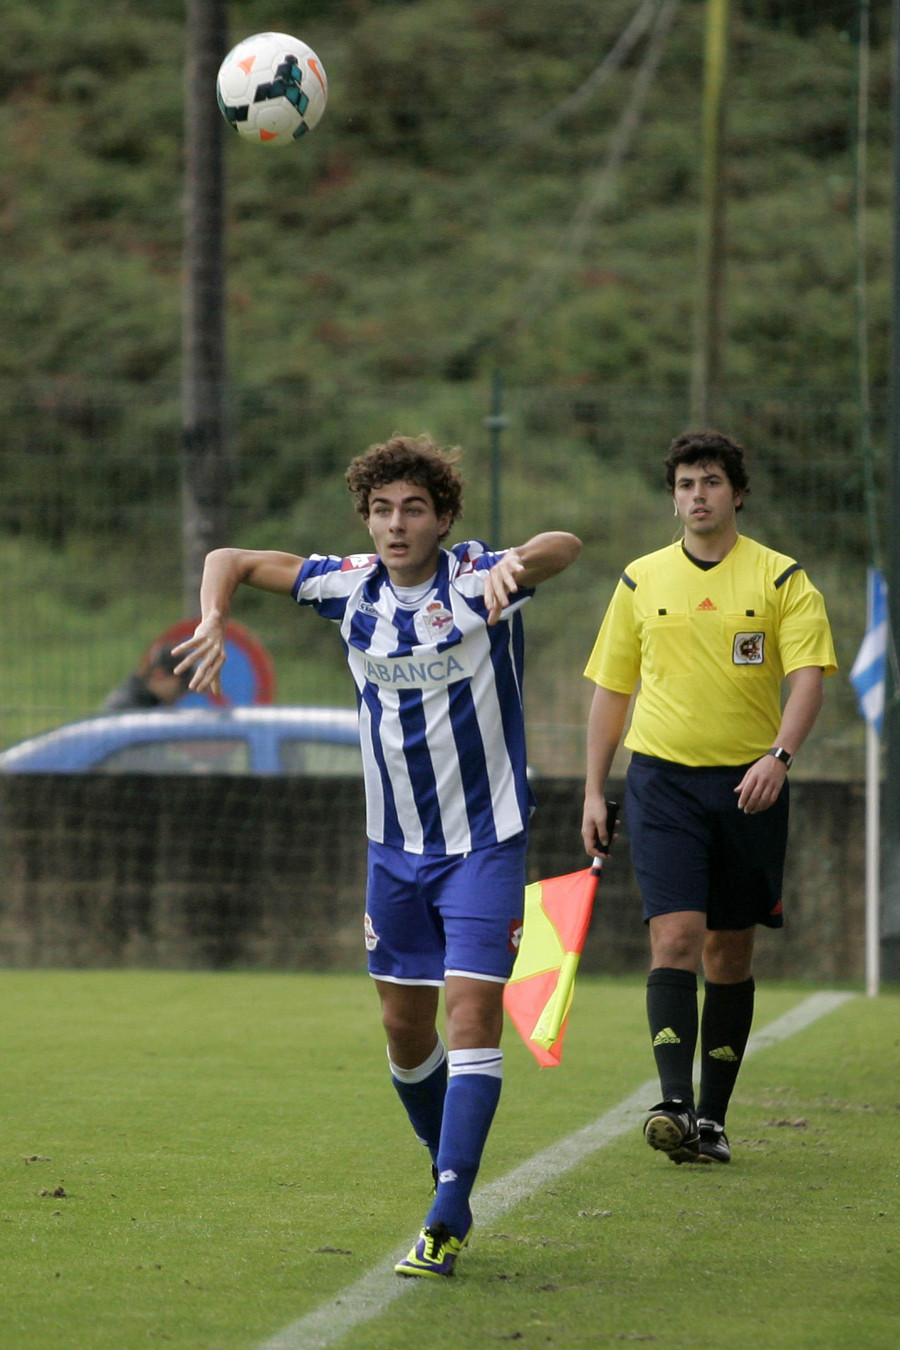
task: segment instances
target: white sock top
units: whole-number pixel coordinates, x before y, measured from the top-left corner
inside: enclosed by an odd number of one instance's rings
[[[450,1077],[465,1073],[481,1074],[494,1077],[502,1077],[503,1053],[500,1048],[474,1048],[461,1050],[451,1050],[448,1055],[448,1073]]]
[[[446,1049],[439,1033],[438,1038],[434,1051],[422,1064],[412,1069],[403,1069],[394,1064],[390,1057],[389,1048],[387,1051],[391,1073],[398,1081],[406,1083],[416,1083],[422,1081],[433,1073],[446,1058]]]

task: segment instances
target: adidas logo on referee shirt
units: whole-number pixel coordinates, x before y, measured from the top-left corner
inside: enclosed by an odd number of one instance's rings
[[[699,611],[710,611],[715,610],[718,608],[708,596],[702,602],[697,605],[696,609]]]

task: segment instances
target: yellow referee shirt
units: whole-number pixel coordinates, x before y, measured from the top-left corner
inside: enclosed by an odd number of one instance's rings
[[[781,687],[784,676],[797,669],[818,665],[829,675],[838,668],[823,598],[797,562],[741,535],[725,559],[706,571],[691,561],[679,542],[631,562],[617,585],[584,673],[603,688],[630,695],[640,680],[631,726],[624,742],[627,748],[693,767],[750,763],[772,746],[781,719]]]

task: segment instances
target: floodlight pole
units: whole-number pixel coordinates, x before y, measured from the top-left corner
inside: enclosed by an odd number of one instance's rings
[[[900,0],[892,0],[892,158],[893,180],[892,229],[893,254],[892,271],[892,332],[889,379],[890,479],[887,574],[889,633],[884,731],[886,746],[886,769],[882,824],[883,828],[881,942],[881,976],[884,981],[900,982],[900,686],[896,664],[897,639],[900,634]]]
[[[702,187],[698,255],[698,294],[691,382],[691,420],[694,427],[708,426],[715,416],[715,404],[721,380],[723,328],[722,317],[722,294],[725,250],[724,239],[724,191],[722,165],[725,113],[724,87],[727,64],[729,17],[729,0],[707,0],[702,119]]]
[[[186,617],[197,614],[199,584],[206,552],[225,542],[229,478],[225,442],[224,248],[224,193],[223,140],[224,123],[216,103],[215,82],[218,68],[227,50],[227,8],[225,0],[187,0],[187,45],[185,66],[184,269],[182,340],[182,508],[183,604]]]

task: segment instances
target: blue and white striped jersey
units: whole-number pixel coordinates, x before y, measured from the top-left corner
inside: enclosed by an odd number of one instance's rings
[[[476,540],[441,550],[437,573],[429,590],[413,604],[401,600],[376,554],[343,558],[312,555],[304,563],[292,593],[299,604],[311,604],[322,616],[337,622],[358,696],[367,803],[367,833],[371,839],[415,853],[460,854],[502,841],[526,829],[533,802],[527,778],[522,688],[524,649],[520,608],[535,592],[524,588],[513,597],[500,622],[489,628],[483,596],[485,573],[502,554],[488,551]]]

